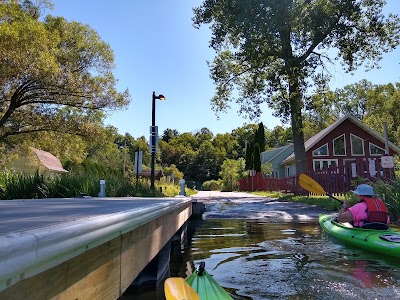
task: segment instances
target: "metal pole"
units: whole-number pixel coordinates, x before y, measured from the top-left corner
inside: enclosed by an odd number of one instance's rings
[[[151,138],[151,189],[154,193],[154,177],[155,159],[155,114],[155,101],[156,99],[155,92],[153,92],[152,97],[152,119]]]

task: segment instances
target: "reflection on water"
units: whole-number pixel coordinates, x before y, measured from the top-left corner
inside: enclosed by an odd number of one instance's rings
[[[317,223],[268,223],[264,222],[226,219],[221,220],[210,219],[191,221],[189,225],[189,246],[185,249],[174,250],[171,259],[171,276],[186,277],[189,272],[203,260],[206,264],[206,268],[223,287],[236,299],[264,300],[269,299],[400,299],[400,263],[378,254],[370,253],[343,245],[322,233]],[[133,299],[146,299],[136,295]],[[158,293],[157,299],[162,299]]]

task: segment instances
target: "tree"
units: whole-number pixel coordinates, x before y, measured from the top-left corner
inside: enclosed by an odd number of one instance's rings
[[[256,132],[256,139],[259,146],[260,152],[261,152],[265,151],[265,147],[266,143],[265,138],[265,129],[263,123],[259,123],[258,128]]]
[[[279,147],[284,146],[291,142],[292,140],[291,128],[285,128],[281,126],[278,125],[271,130],[266,132],[266,147],[267,149]]]
[[[214,136],[213,134],[208,128],[204,127],[194,134],[198,142],[198,145],[205,141],[210,141],[212,140]]]
[[[372,95],[370,94],[373,90],[374,87],[372,83],[366,80],[361,80],[360,82],[350,85],[348,85],[341,89],[338,89],[335,91],[336,105],[338,111],[341,116],[348,114],[352,114],[352,115],[360,120],[364,119],[368,112],[367,104]]]
[[[175,129],[173,130],[169,128],[165,129],[162,136],[162,140],[168,143],[169,141],[175,137],[179,136],[179,132],[176,130]]]
[[[239,149],[239,145],[237,139],[230,134],[228,133],[224,133],[226,134],[217,134],[212,141],[213,146],[215,147],[216,153],[217,158],[220,165],[222,165],[223,161],[227,158],[234,159],[238,159],[239,157],[238,153]]]
[[[213,179],[218,179],[220,169],[220,165],[218,163],[215,149],[211,142],[206,140],[202,142],[195,154],[195,156],[192,164],[188,168],[186,173],[185,171],[185,178],[188,177],[188,180],[192,180],[203,183],[205,181]]]
[[[242,150],[238,152],[238,156],[245,157],[247,145],[253,138],[254,132],[257,128],[257,124],[248,124],[241,127],[237,128],[232,131],[232,136],[237,140],[239,144],[239,149]]]
[[[224,190],[235,190],[237,187],[237,182],[242,176],[241,177],[244,167],[244,159],[235,160],[229,159],[225,159],[221,167],[221,172],[220,170],[219,174],[222,180]]]
[[[0,1],[0,60],[1,64],[0,79],[0,142],[10,142],[14,136],[43,131],[61,132],[77,135],[91,135],[91,122],[97,122],[98,112],[107,109],[114,109],[123,107],[129,103],[130,97],[127,90],[121,93],[116,90],[116,80],[112,73],[114,66],[114,59],[112,50],[108,44],[101,40],[98,34],[88,26],[75,22],[68,22],[62,17],[47,16],[43,21],[39,18],[40,7],[36,7],[31,1]]]
[[[254,150],[253,161],[254,159],[253,165],[254,165],[253,169],[257,172],[261,172],[261,153],[260,148],[258,143],[254,145]]]
[[[285,121],[289,119],[291,123],[297,172],[305,171],[307,167],[304,144],[303,120],[302,115],[304,96],[313,79],[327,72],[327,64],[332,62],[328,55],[328,51],[341,62],[345,70],[351,72],[367,61],[367,67],[375,67],[383,54],[398,46],[400,33],[398,16],[390,15],[386,18],[382,14],[384,0],[344,0],[340,1],[324,0],[315,1],[297,0],[271,0],[267,1],[257,0],[240,1],[232,0],[205,0],[202,5],[194,9],[194,25],[199,27],[203,24],[211,24],[212,35],[210,46],[218,52],[210,67],[211,75],[216,85],[216,94],[211,101],[215,111],[226,111],[229,107],[229,102],[234,100],[241,105],[240,111],[255,119],[261,115],[261,104],[265,102],[275,110],[275,114]],[[237,89],[240,93],[236,98],[232,95]]]
[[[168,167],[164,168],[164,173],[166,176],[170,176],[172,177],[174,182],[176,181],[179,182],[183,177],[183,173],[178,170],[176,166],[177,165],[172,164]]]

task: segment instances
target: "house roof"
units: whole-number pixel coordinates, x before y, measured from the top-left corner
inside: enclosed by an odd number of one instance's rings
[[[342,118],[337,121],[310,138],[304,144],[306,152],[311,148],[319,141],[327,135],[334,129],[346,120],[348,120],[352,122],[356,125],[364,130],[377,139],[384,143],[385,143],[384,137],[374,130],[367,126],[359,120],[350,114],[347,114]],[[290,163],[295,159],[294,152],[284,160],[283,159],[282,164]],[[389,141],[388,143],[390,148],[399,154],[400,152],[400,148],[395,145]]]
[[[284,146],[277,148],[276,148],[262,152],[262,156],[264,163],[269,162],[271,161],[281,153],[285,151],[287,149],[294,146],[291,144]]]
[[[69,172],[63,168],[61,163],[59,159],[50,153],[45,151],[41,150],[31,147],[32,150],[34,151],[42,165],[46,167],[48,169],[52,171],[63,172]]]

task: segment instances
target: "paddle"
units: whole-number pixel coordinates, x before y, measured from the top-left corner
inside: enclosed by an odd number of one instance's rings
[[[301,187],[314,194],[319,195],[326,195],[340,202],[341,203],[343,203],[343,201],[337,198],[326,192],[325,191],[321,185],[313,179],[307,175],[303,173],[302,172],[299,176],[299,183]]]
[[[169,277],[164,283],[164,291],[166,300],[200,300],[199,296],[196,292],[183,278],[179,277]]]

